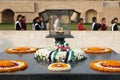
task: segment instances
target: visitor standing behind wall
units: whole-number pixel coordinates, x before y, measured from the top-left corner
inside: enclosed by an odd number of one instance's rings
[[[102,31],[108,30],[107,29],[106,22],[106,18],[102,18],[101,23],[101,27],[100,27]]]
[[[54,23],[54,29],[56,32],[60,30],[61,26],[61,18],[63,18],[59,15],[58,14],[57,18]]]
[[[80,18],[78,24],[78,30],[81,31],[86,30],[83,26],[83,18]]]
[[[46,30],[46,28],[47,30],[46,25],[44,21],[43,17],[38,18],[40,19],[40,21],[39,25],[41,26],[41,30]]]
[[[115,18],[111,21],[112,25],[112,31],[118,31],[119,30],[118,27],[118,18],[117,17]]]
[[[27,30],[26,19],[26,17],[24,16],[22,16],[22,22],[21,20],[22,30]]]
[[[18,30],[22,30],[22,26],[21,23],[22,19],[22,15],[18,15],[17,18],[17,19],[15,23],[15,29]]]
[[[97,23],[97,19],[98,18],[94,17],[92,19],[93,23],[92,21],[92,29],[90,30],[94,31],[98,31],[100,27],[100,24]]]
[[[39,17],[36,17],[35,20],[35,30],[41,30],[41,26],[39,25],[40,21]]]

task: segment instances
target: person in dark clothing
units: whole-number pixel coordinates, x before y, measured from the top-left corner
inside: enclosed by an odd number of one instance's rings
[[[46,30],[46,28],[47,30],[46,25],[44,21],[43,17],[38,18],[40,19],[40,23],[39,23],[41,27],[41,30]]]
[[[92,31],[96,31],[99,30],[100,26],[101,25],[97,23],[97,19],[98,18],[94,17],[92,19],[93,23],[92,21]]]
[[[40,21],[39,17],[36,17],[35,19],[35,23],[34,27],[35,25],[35,30],[41,30],[41,26],[39,25]]]
[[[27,30],[26,19],[26,17],[24,16],[22,16],[22,21],[21,22],[22,28],[23,30]]]
[[[106,18],[102,18],[101,23],[101,30],[104,31],[107,29],[106,22]]]
[[[119,30],[118,27],[118,23],[117,25],[118,21],[118,18],[114,18],[112,21],[112,31],[118,31]]]
[[[21,19],[22,21],[22,15],[19,15],[18,14],[17,19],[15,23],[15,29],[18,30],[22,30]]]

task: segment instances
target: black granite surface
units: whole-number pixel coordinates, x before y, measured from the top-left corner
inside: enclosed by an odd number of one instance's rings
[[[18,79],[16,80],[21,80],[22,77],[22,80],[55,80],[53,79],[58,80],[63,80],[65,78],[71,80],[91,80],[89,79],[94,80],[94,79],[101,80],[105,80],[105,79],[110,80],[120,80],[120,73],[110,73],[98,72],[91,69],[90,70],[89,64],[91,61],[101,59],[107,59],[107,60],[111,59],[120,60],[120,54],[117,54],[117,53],[113,51],[112,53],[108,54],[97,55],[93,55],[87,54],[87,59],[84,61],[75,63],[71,63],[72,68],[71,71],[63,72],[52,72],[47,69],[49,64],[39,63],[34,59],[34,53],[32,54],[19,55],[11,54],[6,54],[6,52],[5,51],[1,51],[0,53],[0,57],[1,61],[2,59],[19,60],[23,60],[27,62],[29,63],[27,64],[29,64],[27,69],[23,71],[19,71],[10,73],[0,73],[0,80],[14,80]],[[102,78],[103,78],[103,79],[99,79]]]

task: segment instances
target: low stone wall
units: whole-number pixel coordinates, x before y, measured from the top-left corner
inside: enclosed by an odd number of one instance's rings
[[[120,32],[103,31],[72,31],[72,36],[73,34],[74,38],[67,38],[65,39],[69,44],[72,48],[79,48],[93,46],[103,47],[107,47],[112,48],[115,52],[120,53]],[[0,31],[0,50],[3,51],[7,48],[10,47],[23,46],[40,47],[55,47],[55,43],[54,45],[55,40],[52,38],[46,38],[46,36],[50,33],[47,31]]]

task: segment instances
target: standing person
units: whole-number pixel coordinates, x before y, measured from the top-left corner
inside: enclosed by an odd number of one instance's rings
[[[22,30],[22,26],[21,23],[22,19],[22,15],[18,15],[17,18],[17,19],[15,23],[15,29],[18,30]]]
[[[86,30],[83,26],[83,18],[80,18],[79,21],[78,26],[78,30],[82,30],[80,31],[85,30]]]
[[[96,31],[99,30],[100,26],[101,25],[97,23],[97,19],[98,18],[94,17],[92,19],[93,23],[92,21],[92,31]]]
[[[101,30],[104,31],[107,29],[106,22],[106,18],[102,18],[101,23]]]
[[[54,29],[56,32],[60,30],[61,26],[61,16],[59,15],[58,14],[57,18],[54,23]]]
[[[41,26],[39,25],[40,21],[39,17],[36,17],[35,20],[35,30],[41,30]]]
[[[23,30],[27,30],[26,19],[26,17],[24,16],[22,16],[22,21],[21,22],[22,28]]]
[[[46,30],[46,28],[47,30],[46,25],[44,21],[43,17],[40,17],[40,22],[41,30]]]
[[[118,18],[116,17],[112,20],[111,24],[112,22],[112,31],[118,31],[118,23],[117,25],[118,21]]]

